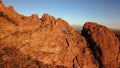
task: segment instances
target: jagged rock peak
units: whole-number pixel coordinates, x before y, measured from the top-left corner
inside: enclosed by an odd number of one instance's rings
[[[6,7],[3,3],[4,2],[0,1],[0,9],[5,10],[6,10],[6,8],[10,9],[14,9],[13,6]]]
[[[7,7],[3,4],[2,0],[0,0],[0,9],[3,8]]]
[[[78,68],[83,67],[83,68],[87,67],[96,68],[98,67],[98,63],[96,61],[93,57],[92,53],[88,47],[87,46],[85,39],[81,36],[79,36],[67,22],[59,18],[55,20],[55,19],[53,16],[46,14],[43,15],[42,18],[39,18],[36,14],[31,16],[24,16],[19,14],[14,11],[13,7],[3,8],[2,6],[0,12],[0,63],[0,68],[9,67],[14,68],[18,67],[25,68],[65,68],[63,67],[72,68]],[[66,32],[62,30],[63,28],[67,29],[67,32]]]
[[[44,15],[43,13],[42,19],[45,21],[50,21],[55,20],[55,17],[52,16],[46,13]]]
[[[118,61],[119,61],[119,47],[120,47],[118,38],[117,38],[113,32],[111,30],[104,26],[93,22],[89,22],[85,23],[83,27],[82,34],[86,39],[92,52],[93,52],[94,56],[97,60],[99,64],[99,67],[102,68],[102,67],[105,68],[109,68],[113,67],[115,68],[119,68],[119,64],[120,65]]]

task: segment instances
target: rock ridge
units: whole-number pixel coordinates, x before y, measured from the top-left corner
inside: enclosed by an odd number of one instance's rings
[[[0,1],[0,68],[5,68],[3,67],[10,68],[59,68],[111,68],[109,67],[119,68],[120,66],[120,62],[119,47],[120,45],[118,40],[115,36],[113,32],[106,27],[92,22],[88,22],[83,26],[82,35],[77,34],[75,31],[66,21],[60,18],[55,19],[55,17],[45,13],[40,19],[37,14],[33,14],[30,16],[25,16],[16,12],[12,6],[7,7],[3,4],[1,0]]]

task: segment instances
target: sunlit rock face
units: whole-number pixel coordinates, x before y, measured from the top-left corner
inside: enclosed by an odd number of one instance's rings
[[[33,14],[30,16],[25,16],[17,13],[12,6],[6,7],[0,0],[0,68],[49,68],[114,68],[119,68],[120,64],[120,58],[119,49],[120,43],[116,37],[115,36],[113,32],[106,27],[102,25],[92,22],[88,22],[84,24],[82,31],[82,35],[77,34],[71,26],[64,20],[60,18],[56,18],[52,16],[47,14],[43,14],[43,15],[40,19],[37,14]]]
[[[88,46],[86,41],[85,38],[77,34],[69,24],[65,21],[60,18],[56,19],[54,17],[47,14],[45,14],[41,17],[43,18],[39,18],[37,14],[34,14],[30,16],[25,16],[17,13],[12,6],[8,7],[6,7],[0,0],[0,67],[3,68],[5,67],[10,68],[17,68],[15,67],[22,68],[98,68],[98,63],[89,47]]]
[[[112,31],[106,27],[102,25],[92,22],[88,22],[86,23],[85,23],[83,27],[82,34],[86,39],[89,44],[89,47],[93,53],[95,58],[96,58],[98,63],[99,63],[99,67],[102,68],[100,67],[106,68],[110,68],[114,67],[115,68],[119,68],[119,64],[120,66],[119,61],[120,63],[119,58],[119,45],[120,47],[119,41],[118,39]]]

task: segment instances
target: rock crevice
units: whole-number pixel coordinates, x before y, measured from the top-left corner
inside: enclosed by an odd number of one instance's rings
[[[102,68],[109,68],[113,67],[117,68],[119,67],[119,63],[116,61],[119,61],[115,59],[118,58],[119,52],[119,47],[120,47],[118,38],[117,38],[113,32],[104,26],[101,25],[93,22],[86,22],[88,23],[84,24],[82,32],[82,36],[83,36],[85,37],[87,42],[88,42],[89,46],[89,47],[91,50],[94,56],[98,62],[99,63],[99,67]]]

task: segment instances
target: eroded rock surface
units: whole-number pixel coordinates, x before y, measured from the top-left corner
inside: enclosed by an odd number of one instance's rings
[[[30,16],[24,16],[22,15],[17,13],[12,6],[8,7],[6,7],[0,0],[0,67],[5,67],[14,68],[18,67],[19,68],[98,68],[98,63],[94,57],[92,52],[89,48],[83,36],[78,35],[68,23],[60,18],[56,19],[54,17],[47,14],[45,14],[41,17],[43,18],[39,18],[37,14],[34,14]]]
[[[115,36],[113,32],[106,27],[92,22],[88,22],[83,26],[82,35],[77,34],[71,26],[65,21],[60,18],[56,18],[52,16],[47,14],[43,14],[43,15],[40,19],[37,14],[34,14],[30,16],[25,16],[17,13],[12,6],[6,7],[0,0],[0,68],[27,68],[114,68],[119,68],[120,66],[120,58],[119,49],[120,43],[116,37]]]
[[[85,23],[82,31],[82,34],[86,39],[89,44],[89,47],[93,53],[95,58],[96,58],[98,63],[99,63],[99,67],[102,68],[102,67],[105,68],[119,68],[120,64],[119,59],[119,48],[120,46],[119,41],[118,39],[112,31],[106,27],[102,25],[95,23],[91,22],[87,22],[86,25]]]

